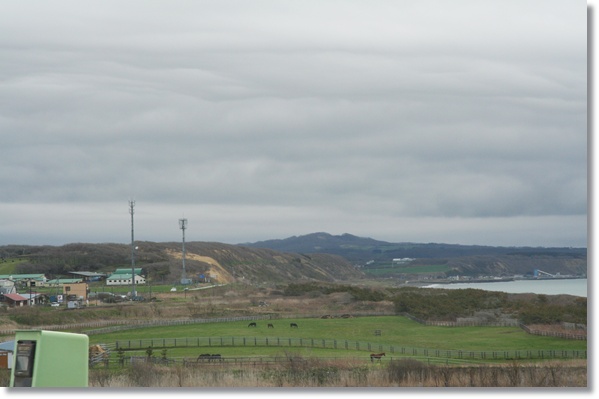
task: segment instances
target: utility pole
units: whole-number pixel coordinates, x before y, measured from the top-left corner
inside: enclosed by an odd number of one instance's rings
[[[189,282],[186,275],[185,260],[186,253],[185,250],[185,230],[187,227],[187,219],[182,218],[184,219],[179,219],[179,224],[180,228],[182,231],[182,271],[181,284],[185,284],[183,285],[189,284]]]
[[[132,272],[131,270],[132,288],[131,294],[133,299],[136,295],[135,284],[135,256],[134,233],[134,211],[135,201],[130,199],[129,204],[129,208],[130,206],[129,212],[131,215],[131,264]]]

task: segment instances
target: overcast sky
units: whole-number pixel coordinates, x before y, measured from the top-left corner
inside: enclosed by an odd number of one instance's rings
[[[179,218],[188,218],[187,241],[249,242],[318,232],[345,233],[394,242],[434,242],[512,246],[587,246],[587,2],[567,0],[518,0],[424,1],[420,0],[184,1],[0,1],[0,244],[59,245],[74,242],[128,242],[132,239],[128,200],[135,199],[135,239],[151,241],[180,241]]]

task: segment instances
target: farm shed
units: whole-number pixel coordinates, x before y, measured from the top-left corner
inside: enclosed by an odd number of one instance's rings
[[[3,295],[4,299],[4,301],[7,305],[12,307],[19,306],[23,306],[27,304],[28,300],[28,299],[18,294],[14,293],[15,294],[5,294]]]
[[[75,276],[77,276],[81,279],[86,282],[100,281],[108,276],[104,273],[90,272],[80,271],[82,272],[68,272],[71,274]]]
[[[129,274],[120,273],[118,274],[113,274],[106,279],[106,285],[131,285],[132,283],[131,276],[130,272]],[[135,284],[146,284],[146,281],[144,277],[135,274]]]
[[[29,285],[34,286],[43,286],[47,280],[44,274],[12,274],[8,275],[0,275],[0,279],[5,279],[13,281],[16,283],[24,282],[28,287]]]
[[[131,268],[118,268],[112,273],[113,275],[118,274],[131,274]],[[134,268],[134,273],[137,275],[141,275],[142,273],[142,268]]]
[[[41,293],[33,292],[31,293],[26,293],[18,294],[27,300],[29,305],[33,305],[46,304],[50,302],[50,300],[49,295]]]
[[[63,286],[66,284],[71,284],[82,283],[84,279],[80,278],[71,278],[67,279],[66,278],[62,279],[56,279],[48,280],[46,284],[50,287],[58,287]]]

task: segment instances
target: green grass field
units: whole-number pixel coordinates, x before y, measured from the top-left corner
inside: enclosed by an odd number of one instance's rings
[[[297,338],[323,340],[338,340],[340,349],[296,348],[288,348],[295,353],[320,357],[367,356],[364,344],[361,351],[357,351],[353,348],[345,349],[341,343],[346,340],[367,343],[390,345],[400,348],[424,348],[434,350],[495,351],[519,350],[526,351],[551,350],[574,350],[583,351],[587,349],[586,341],[579,341],[531,335],[516,327],[440,327],[424,326],[403,317],[394,316],[362,317],[350,319],[285,319],[257,321],[257,328],[248,328],[248,322],[230,322],[143,328],[99,335],[90,335],[90,343],[104,343],[112,346],[116,341],[132,341],[144,339],[208,337],[237,337],[237,343],[244,337],[249,341],[252,337],[263,338],[269,337],[270,342],[276,342],[277,337],[285,344],[284,338]],[[176,348],[168,349],[169,356],[196,356],[200,353],[215,352],[230,356],[251,356],[280,354],[286,350],[285,345],[280,347],[230,346],[219,347],[218,341],[213,340],[212,348]],[[290,328],[291,321],[297,323],[299,328]],[[381,330],[381,336],[375,336],[374,330]],[[267,328],[267,323],[274,323],[274,328]],[[157,348],[155,355],[160,354]]]
[[[0,275],[9,274],[15,274],[16,268],[19,264],[25,262],[26,260],[24,259],[8,258],[6,259],[0,263]]]

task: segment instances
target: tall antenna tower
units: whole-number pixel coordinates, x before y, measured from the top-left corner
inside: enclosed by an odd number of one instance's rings
[[[129,204],[129,208],[130,206],[129,212],[131,215],[131,267],[132,269],[131,274],[132,288],[131,292],[132,298],[136,296],[135,283],[135,256],[134,233],[134,211],[135,201],[130,199]]]
[[[186,255],[185,248],[185,231],[187,227],[187,219],[183,218],[179,220],[179,224],[180,228],[182,231],[182,271],[181,284],[185,285],[190,283],[190,282],[187,278],[186,274],[185,259]]]

